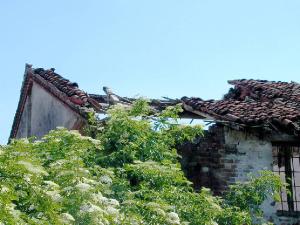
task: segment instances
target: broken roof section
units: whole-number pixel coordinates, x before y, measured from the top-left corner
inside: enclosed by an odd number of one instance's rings
[[[89,94],[80,89],[77,83],[72,82],[69,80],[56,73],[54,68],[49,69],[37,68],[32,68],[32,65],[26,63],[24,78],[22,86],[17,110],[16,111],[10,136],[10,139],[15,138],[17,133],[26,101],[27,98],[30,94],[33,82],[38,84],[53,96],[63,103],[72,110],[83,118],[87,118],[87,113],[93,110],[99,113],[103,113],[106,111],[110,104],[115,104],[117,103],[129,105],[136,99],[117,96],[113,93],[107,93],[104,95]],[[175,101],[163,100],[154,100],[150,100],[150,105],[156,110],[161,110],[168,106],[179,102],[179,100]]]
[[[279,82],[260,80],[247,80],[246,79],[229,81],[228,83],[234,85],[225,96],[223,100],[203,100],[200,98],[191,97],[193,98],[184,97],[180,99],[165,99],[161,100],[153,99],[149,100],[151,107],[156,110],[161,110],[168,106],[182,103],[184,111],[181,116],[185,118],[193,118],[206,119],[221,123],[235,129],[258,129],[261,131],[274,131],[283,132],[299,136],[300,134],[300,84],[293,82]],[[106,94],[102,95],[89,94],[79,89],[78,84],[72,82],[56,73],[54,69],[32,68],[32,66],[27,64],[20,96],[19,104],[16,112],[11,133],[10,138],[14,138],[17,132],[26,99],[30,93],[32,82],[36,82],[59,100],[69,107],[84,118],[86,117],[86,113],[92,110],[99,112],[105,112],[110,104],[120,103],[128,106],[136,99],[132,98],[122,97],[117,95],[104,87]]]
[[[181,98],[184,104],[184,108],[197,114],[225,123],[229,124],[236,128],[256,128],[266,130],[270,130],[281,131],[299,136],[300,132],[300,84],[293,82],[280,82],[261,80],[244,80],[238,80],[228,81],[228,83],[234,85],[225,96],[223,100],[213,101],[215,100],[205,101],[199,98]]]

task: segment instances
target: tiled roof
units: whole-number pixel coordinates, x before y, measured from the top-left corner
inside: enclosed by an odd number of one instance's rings
[[[235,98],[236,99],[244,100],[246,96],[247,96],[255,100],[264,101],[274,101],[272,100],[281,101],[287,101],[292,102],[298,106],[300,106],[300,84],[295,82],[278,82],[262,80],[254,80],[250,79],[250,80],[243,79],[241,80],[236,80],[228,81],[228,83],[234,85],[236,90],[239,90],[235,93],[239,93],[239,95],[236,95]]]
[[[54,72],[54,69],[44,70],[43,68],[33,69],[33,76],[37,76],[37,75],[41,77],[53,85],[62,92],[66,94],[75,105],[79,105],[82,106],[87,105],[88,95],[84,92],[79,89],[77,83],[70,82],[70,81],[64,78],[58,74]]]
[[[91,107],[97,111],[101,111],[101,105],[97,101],[92,98],[85,92],[78,88],[78,84],[70,81],[64,78],[60,75],[54,72],[54,69],[50,69],[46,70],[42,68],[33,69],[31,65],[27,64],[25,69],[24,80],[22,85],[18,107],[15,116],[11,132],[10,138],[16,137],[16,135],[28,94],[31,89],[33,81],[40,85],[54,96],[59,99],[74,111],[84,117],[86,116],[86,110]]]
[[[244,127],[262,127],[270,130],[278,130],[299,135],[300,133],[300,84],[293,82],[279,82],[260,80],[247,80],[246,79],[229,81],[234,87],[225,95],[223,100],[210,100],[206,101],[199,98],[192,98],[184,97],[180,100],[169,101],[170,99],[162,100],[150,99],[150,105],[157,110],[161,110],[168,106],[182,102],[184,110],[182,117],[199,118],[206,118],[222,122],[230,123]],[[98,112],[104,111],[108,104],[108,95],[97,95],[89,94],[79,89],[78,84],[72,82],[58,74],[52,69],[46,70],[42,68],[33,69],[30,65],[26,65],[25,75],[20,95],[19,105],[15,115],[13,126],[11,133],[11,138],[15,137],[16,135],[28,93],[30,91],[33,81],[37,83],[72,109],[84,117],[87,109],[93,108]],[[126,98],[118,96],[126,104],[135,100],[131,98]]]
[[[283,130],[298,135],[300,132],[300,84],[293,82],[289,83],[285,82],[274,82],[258,80],[235,80],[228,83],[235,85],[225,97],[223,100],[213,101],[205,101],[199,98],[190,98],[184,97],[182,100],[186,109],[207,117],[211,117],[218,120],[236,123],[242,126],[255,127],[264,127],[266,128]]]
[[[34,78],[43,78],[48,84],[52,84],[56,88],[67,96],[67,100],[68,100],[73,104],[77,106],[92,107],[98,110],[101,106],[85,92],[80,89],[79,88],[77,83],[72,82],[67,79],[56,73],[55,73],[53,68],[51,69],[46,70],[42,68],[38,68],[30,71],[29,73],[31,73]]]

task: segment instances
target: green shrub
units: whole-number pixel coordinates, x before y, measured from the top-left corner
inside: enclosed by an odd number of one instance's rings
[[[131,224],[179,224],[202,225],[229,224],[234,225],[251,224],[253,216],[259,215],[259,205],[270,195],[274,195],[281,186],[279,178],[270,172],[262,172],[259,177],[252,178],[249,182],[232,186],[225,198],[212,196],[210,190],[204,188],[198,193],[194,191],[191,185],[182,172],[175,146],[184,141],[190,141],[197,136],[202,134],[202,127],[179,125],[177,119],[181,106],[168,108],[161,113],[153,113],[144,99],[136,102],[132,108],[124,108],[117,105],[108,111],[108,119],[104,126],[90,114],[91,122],[86,131],[95,138],[85,137],[74,131],[69,132],[64,129],[59,129],[52,131],[40,140],[28,139],[14,140],[7,146],[1,147],[0,156],[0,224]]]

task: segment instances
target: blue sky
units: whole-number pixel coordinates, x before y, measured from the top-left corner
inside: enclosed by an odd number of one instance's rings
[[[138,95],[152,97],[170,96],[168,97],[197,96],[207,99],[222,97],[229,87],[226,80],[238,78],[251,78],[300,82],[300,12],[300,1],[253,0],[245,1],[171,0],[153,0],[149,1],[133,0],[84,0],[53,0],[49,1],[31,0],[11,0],[0,2],[0,66],[0,93],[1,97],[0,108],[0,143],[5,144],[7,140],[18,101],[25,63],[31,63],[34,67],[55,68],[57,72],[69,79],[79,83],[80,88],[91,93],[102,93],[102,86],[109,86],[119,94],[129,96]]]

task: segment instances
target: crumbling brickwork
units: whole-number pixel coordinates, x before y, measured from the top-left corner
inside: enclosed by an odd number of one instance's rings
[[[235,152],[234,146],[229,146],[225,144],[225,138],[224,127],[222,126],[213,125],[209,129],[205,131],[203,136],[200,137],[192,143],[186,143],[179,147],[179,152],[182,156],[182,166],[189,180],[193,182],[195,189],[199,189],[202,187],[207,187],[211,189],[215,194],[221,194],[228,186],[230,184],[234,182],[236,163],[236,160],[232,159],[227,159],[226,156],[228,152]]]
[[[202,187],[208,187],[217,195],[222,195],[229,185],[241,181],[247,181],[249,173],[255,174],[261,170],[273,170],[272,143],[274,140],[272,136],[266,136],[262,138],[255,134],[241,131],[233,130],[227,127],[220,125],[213,125],[200,137],[192,143],[186,143],[179,147],[179,152],[182,156],[182,167],[186,174],[189,180],[193,182],[195,189],[199,190]],[[270,198],[263,203],[262,208],[264,212],[264,217],[275,224],[293,225],[300,222],[300,218],[296,217],[289,217],[278,214],[274,200]]]

